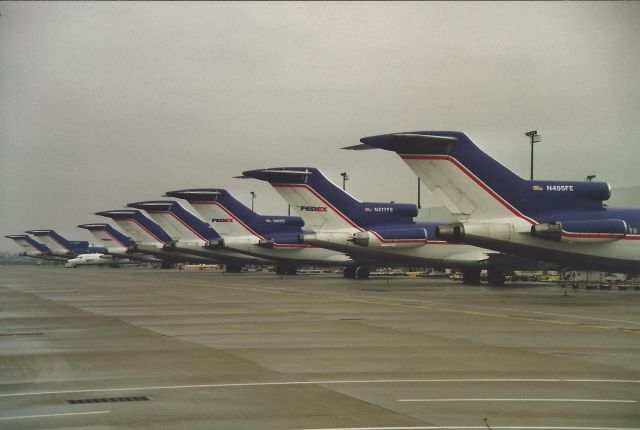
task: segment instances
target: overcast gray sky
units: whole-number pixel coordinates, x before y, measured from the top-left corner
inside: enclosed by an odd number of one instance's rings
[[[393,153],[382,151],[351,152],[339,150],[366,135],[415,130],[457,130],[466,132],[484,150],[524,177],[529,175],[529,144],[523,132],[537,128],[544,138],[536,147],[536,178],[570,180],[593,174],[617,187],[639,184],[640,88],[640,2],[595,3],[439,3],[159,3],[0,3],[0,232],[3,236],[34,228],[53,228],[72,239],[90,239],[76,224],[107,220],[93,215],[95,211],[121,208],[127,202],[158,198],[164,191],[187,187],[225,187],[247,204],[250,190],[257,191],[256,209],[261,213],[286,214],[286,204],[265,182],[231,179],[246,169],[283,166],[312,166],[320,168],[337,183],[345,170],[351,177],[346,189],[360,200],[416,202],[416,178]],[[9,239],[0,240],[0,250],[19,250]]]

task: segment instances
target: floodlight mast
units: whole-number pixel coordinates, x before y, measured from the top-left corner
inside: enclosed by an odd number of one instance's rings
[[[349,180],[349,177],[347,172],[344,172],[340,173],[340,177],[341,175],[343,179],[342,182],[342,188],[344,192],[346,185],[346,181]]]
[[[533,130],[533,131],[526,132],[525,135],[530,138],[531,148],[531,156],[530,165],[531,163],[530,172],[530,180],[533,180],[534,164],[534,143],[537,143],[541,141],[541,135],[538,134],[537,130]]]
[[[254,208],[254,201],[256,197],[256,193],[253,191],[250,192],[251,196],[251,209],[253,212]]]

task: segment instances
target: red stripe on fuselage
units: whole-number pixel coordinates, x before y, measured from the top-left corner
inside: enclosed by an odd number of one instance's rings
[[[565,231],[563,230],[560,234],[564,237],[573,238],[596,239],[621,239],[625,238],[625,234],[620,234],[598,233],[577,233]]]

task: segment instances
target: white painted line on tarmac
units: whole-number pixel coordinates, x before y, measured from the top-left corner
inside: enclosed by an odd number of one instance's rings
[[[318,428],[296,429],[297,430],[487,430],[487,426],[403,426],[399,427],[345,427],[323,428]],[[640,430],[640,428],[620,427],[596,427],[570,426],[491,426],[491,429],[496,429],[500,430],[504,429],[523,430]]]
[[[4,417],[0,417],[0,420],[16,420],[21,419],[36,418],[70,416],[85,415],[106,414],[111,413],[111,410],[106,410],[102,411],[96,411],[84,412],[68,413],[50,414],[32,415],[22,416]]]
[[[438,399],[398,399],[399,402],[585,402],[608,403],[638,403],[634,400],[606,399],[567,399],[549,398],[545,399],[541,398],[520,399],[514,398],[440,398]]]
[[[314,385],[338,385],[361,384],[383,384],[406,383],[495,383],[499,382],[522,383],[606,383],[639,384],[640,380],[617,380],[595,379],[515,379],[493,378],[491,379],[392,379],[370,380],[326,380],[304,381],[260,382],[206,384],[186,385],[154,386],[107,388],[30,392],[2,393],[0,397],[28,396],[85,393],[124,391],[140,391],[182,389],[221,388],[246,387],[273,386]]]

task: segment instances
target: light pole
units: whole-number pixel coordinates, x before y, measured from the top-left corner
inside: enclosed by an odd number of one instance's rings
[[[254,208],[254,201],[256,197],[256,193],[253,191],[250,192],[251,196],[251,209],[253,212]]]
[[[421,209],[421,182],[419,176],[417,179],[417,187],[418,195],[417,208],[420,209]]]
[[[533,180],[534,162],[534,143],[537,143],[541,141],[541,135],[538,134],[536,129],[535,131],[530,131],[525,133],[526,136],[530,138],[531,148],[531,166],[530,179]]]
[[[349,177],[347,172],[343,172],[339,174],[341,175],[343,179],[342,184],[342,189],[345,190],[346,185],[346,181],[349,180]]]

